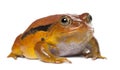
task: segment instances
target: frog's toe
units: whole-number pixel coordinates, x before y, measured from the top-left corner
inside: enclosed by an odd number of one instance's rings
[[[65,58],[61,57],[55,59],[55,63],[59,64],[62,63],[66,62],[69,63],[73,63],[71,61]]]
[[[15,54],[11,53],[7,56],[9,58],[10,57],[14,58],[16,61],[17,57]]]
[[[94,60],[99,59],[106,59],[106,57],[100,56],[95,56],[91,58]]]
[[[107,58],[100,55],[96,55],[88,54],[84,56],[87,58],[92,58],[93,60],[100,59],[105,59]]]

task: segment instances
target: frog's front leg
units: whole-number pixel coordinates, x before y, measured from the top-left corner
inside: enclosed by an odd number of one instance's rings
[[[36,54],[41,61],[49,63],[62,63],[67,62],[71,63],[69,60],[63,57],[59,57],[52,54],[49,49],[50,45],[44,41],[40,41],[38,42],[37,42],[34,49],[36,53]],[[56,47],[51,47],[54,48]]]
[[[88,43],[87,46],[86,46],[89,51],[88,53],[84,53],[83,55],[84,55],[88,58],[92,58],[94,60],[98,58],[104,59],[106,57],[101,56],[98,43],[96,39],[95,38],[94,36]],[[84,52],[85,52],[85,51],[84,50]]]

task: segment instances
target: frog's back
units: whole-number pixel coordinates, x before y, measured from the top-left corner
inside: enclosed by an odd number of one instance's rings
[[[26,30],[24,33],[28,31],[32,28],[34,28],[40,26],[44,26],[48,25],[53,24],[58,21],[58,19],[64,14],[59,14],[57,15],[53,15],[46,17],[38,19],[31,24]]]

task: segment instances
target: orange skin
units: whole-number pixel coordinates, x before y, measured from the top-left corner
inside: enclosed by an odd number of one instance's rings
[[[93,35],[93,28],[92,28],[90,23],[92,19],[91,17],[88,13],[84,13],[80,15],[64,14],[53,15],[39,19],[34,22],[28,27],[26,31],[18,36],[15,41],[12,48],[12,52],[8,55],[8,57],[12,57],[15,59],[18,57],[23,57],[31,59],[39,59],[44,62],[53,63],[62,63],[67,62],[72,63],[66,58],[60,56],[65,56],[80,55],[84,56],[88,58],[92,58],[95,59],[100,58],[104,58],[106,57],[102,57],[100,53],[99,48],[97,41]]]

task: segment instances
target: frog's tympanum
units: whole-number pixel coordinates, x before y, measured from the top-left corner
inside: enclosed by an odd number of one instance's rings
[[[12,52],[8,55],[8,57],[12,57],[15,59],[18,57],[23,57],[31,59],[39,59],[44,62],[53,63],[62,63],[67,62],[72,63],[66,57],[68,56],[81,55],[85,57],[94,59],[101,58],[103,59],[104,57],[101,56],[97,40],[96,39],[93,35],[94,30],[93,29],[91,25],[92,18],[90,14],[88,13],[84,13],[80,15],[66,14],[61,14],[53,15],[39,19],[34,22],[21,34],[17,37],[14,43],[12,48]]]

